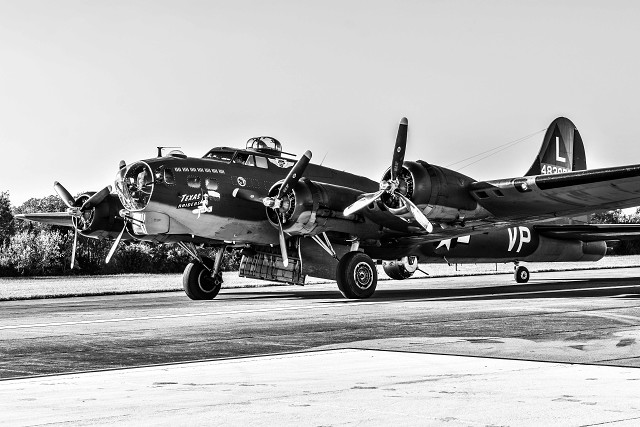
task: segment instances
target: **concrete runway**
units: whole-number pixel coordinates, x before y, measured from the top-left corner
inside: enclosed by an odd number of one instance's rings
[[[334,285],[223,290],[215,301],[193,302],[181,293],[149,294],[0,302],[0,412],[9,424],[32,425],[64,423],[83,424],[119,422],[171,424],[184,419],[196,424],[281,421],[290,424],[339,424],[389,422],[460,425],[591,424],[639,425],[640,417],[640,268],[536,273],[528,285],[514,285],[511,275],[479,276],[380,282],[375,298],[363,301],[344,301]]]

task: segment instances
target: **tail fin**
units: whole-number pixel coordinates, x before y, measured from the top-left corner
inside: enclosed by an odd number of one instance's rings
[[[582,170],[586,170],[586,159],[584,147],[582,139],[575,125],[568,119],[563,117],[559,117],[552,122],[546,132],[541,149],[533,164],[525,176],[545,174],[551,174]]]

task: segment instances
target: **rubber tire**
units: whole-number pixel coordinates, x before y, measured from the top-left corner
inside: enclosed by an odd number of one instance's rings
[[[216,297],[221,289],[222,282],[222,276],[220,271],[213,278],[210,274],[210,270],[206,268],[203,264],[194,261],[188,264],[183,273],[183,287],[186,294],[191,300],[210,300]],[[214,262],[209,258],[203,257],[203,261],[212,268]]]
[[[377,270],[375,264],[369,256],[361,252],[354,251],[346,254],[341,258],[338,264],[336,274],[338,288],[344,297],[350,299],[363,299],[371,297],[374,293],[377,285]],[[361,280],[366,280],[366,284]]]
[[[517,283],[525,283],[529,282],[530,274],[527,268],[523,266],[517,266],[514,273],[514,276]]]
[[[396,261],[394,264],[383,264],[383,269],[386,275],[390,278],[396,280],[402,280],[410,278],[414,273],[409,272],[402,263]]]

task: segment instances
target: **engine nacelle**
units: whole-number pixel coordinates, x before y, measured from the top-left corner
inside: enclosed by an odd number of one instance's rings
[[[124,207],[116,194],[110,194],[96,206],[83,212],[81,218],[74,218],[73,222],[81,234],[87,237],[99,239],[107,239],[105,238],[115,239],[118,235],[124,226],[124,221],[119,215],[119,211]],[[78,206],[83,203],[94,193],[87,193],[81,195],[78,199]]]
[[[474,180],[460,173],[441,167],[432,165],[422,161],[415,162],[405,161],[398,177],[400,184],[398,189],[424,212],[427,218],[443,222],[462,221],[466,219],[484,217],[487,213],[469,193],[469,186]],[[411,217],[406,208],[397,196],[385,194],[380,198],[385,208],[395,215]],[[383,180],[390,180],[390,170],[387,170],[383,176]]]
[[[401,258],[403,259],[388,261],[383,261],[383,268],[386,274],[392,279],[399,280],[403,280],[409,278],[417,271],[418,267],[418,261],[415,256],[407,257],[409,256]]]
[[[353,203],[362,192],[354,189],[325,183],[316,183],[303,177],[284,197],[286,209],[282,216],[283,222],[283,231],[291,235],[315,235],[326,231],[330,231],[354,235],[364,238],[368,235],[376,235],[378,226],[365,220],[361,217],[353,215],[345,217],[342,212],[346,207]],[[273,226],[278,227],[278,219],[274,210],[267,208],[267,215]],[[274,184],[269,193],[270,196],[275,196],[281,186],[281,182]]]

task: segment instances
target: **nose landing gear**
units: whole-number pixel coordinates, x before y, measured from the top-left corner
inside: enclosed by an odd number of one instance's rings
[[[183,287],[186,294],[191,300],[210,300],[216,297],[220,290],[223,282],[221,271],[213,272],[214,261],[206,257],[202,257],[203,263],[196,261],[190,262],[185,269],[183,275]]]
[[[187,247],[189,252],[195,259],[188,264],[183,273],[183,287],[186,294],[191,300],[210,300],[216,297],[220,290],[223,282],[222,273],[220,270],[224,247],[219,248],[215,256],[215,261],[207,257],[198,257],[194,247],[181,244],[182,248]]]

